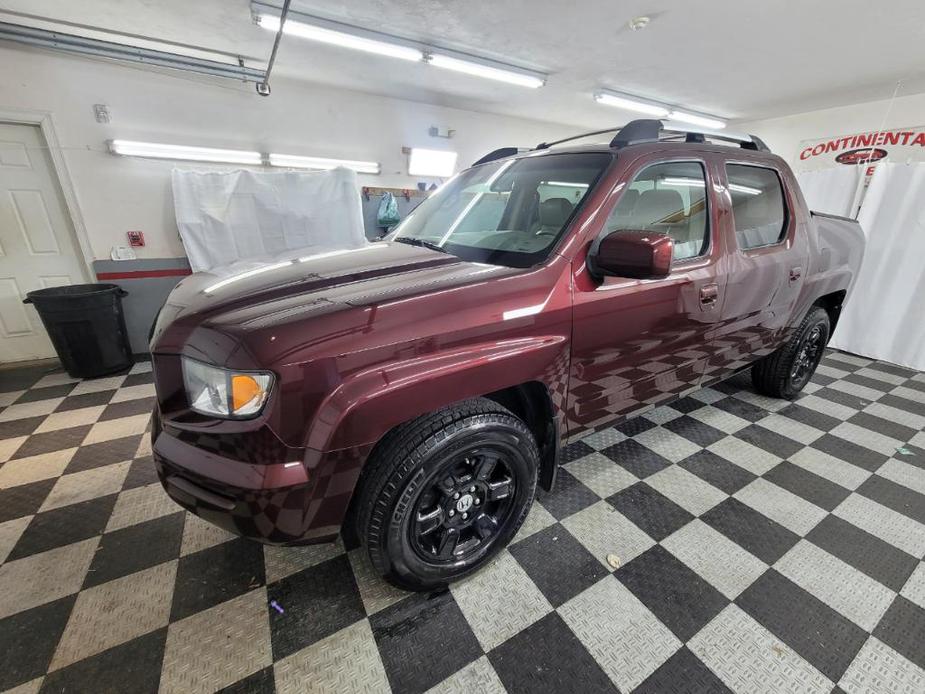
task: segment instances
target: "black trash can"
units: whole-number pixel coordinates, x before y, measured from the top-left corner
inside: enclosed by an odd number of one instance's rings
[[[49,288],[29,292],[24,302],[34,305],[49,335],[62,364],[69,375],[76,378],[93,378],[126,370],[132,366],[133,360],[126,329],[121,299],[128,293],[115,284],[82,284]]]

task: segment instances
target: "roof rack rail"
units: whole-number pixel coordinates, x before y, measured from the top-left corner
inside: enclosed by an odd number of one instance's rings
[[[551,142],[544,142],[539,144],[534,148],[537,150],[543,150],[555,145],[574,140],[596,135],[617,131],[621,129],[619,126],[617,127],[579,134]]]
[[[522,152],[529,151],[528,149],[515,147],[503,147],[492,151],[473,163],[472,166],[476,166],[493,161],[515,155]]]
[[[663,132],[677,133],[684,136],[687,143],[703,143],[707,138],[735,143],[745,149],[768,152],[770,151],[766,144],[758,137],[750,134],[729,133],[720,133],[707,129],[685,126],[669,122],[665,123],[657,119],[637,119],[628,123],[620,129],[610,143],[611,148],[622,148],[630,145],[651,142],[658,142]]]

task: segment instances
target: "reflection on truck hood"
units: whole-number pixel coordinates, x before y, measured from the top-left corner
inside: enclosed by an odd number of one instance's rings
[[[335,251],[270,262],[234,272],[225,271],[197,273],[182,280],[172,291],[159,315],[154,335],[155,342],[169,324],[193,318],[200,324],[235,325],[245,329],[262,327],[329,312],[337,306],[362,306],[462,285],[474,280],[524,271],[463,261],[455,256],[399,243],[375,243],[358,249]]]

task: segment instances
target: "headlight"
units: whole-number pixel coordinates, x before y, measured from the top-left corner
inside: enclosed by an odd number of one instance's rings
[[[190,405],[193,410],[206,415],[224,417],[245,417],[257,414],[263,406],[268,396],[273,380],[273,374],[266,372],[235,372],[211,366],[183,356],[182,365],[185,389]]]

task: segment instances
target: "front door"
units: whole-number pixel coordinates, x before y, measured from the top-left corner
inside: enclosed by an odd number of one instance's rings
[[[723,244],[715,231],[718,217],[708,193],[714,175],[706,159],[692,159],[689,153],[683,158],[669,158],[636,171],[609,215],[602,234],[622,229],[666,232],[674,240],[674,256],[670,276],[662,279],[644,280],[610,277],[591,284],[576,276],[569,409],[570,437],[579,436],[612,424],[624,416],[667,401],[699,386],[709,355],[709,344],[722,302],[724,288],[717,267],[723,256]],[[578,274],[586,272],[579,265]]]
[[[54,350],[35,309],[22,303],[28,291],[60,285],[85,282],[84,267],[42,133],[38,126],[0,123],[0,363],[52,357]]]

